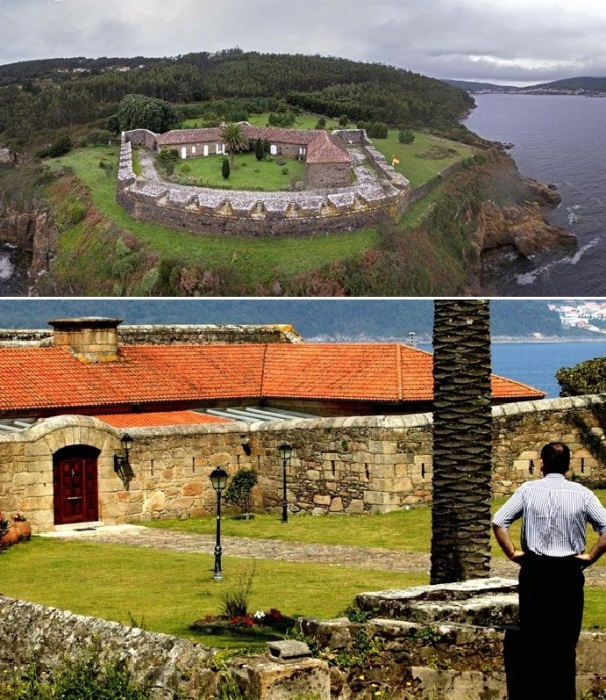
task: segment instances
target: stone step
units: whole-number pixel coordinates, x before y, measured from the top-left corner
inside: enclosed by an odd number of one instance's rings
[[[361,593],[356,596],[355,602],[360,609],[377,617],[400,620],[429,625],[445,623],[452,623],[496,627],[517,624],[518,614],[517,580],[493,577],[446,584]]]

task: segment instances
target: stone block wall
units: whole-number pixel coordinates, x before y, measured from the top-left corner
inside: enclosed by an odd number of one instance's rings
[[[291,325],[285,324],[257,325],[210,325],[185,324],[181,325],[126,325],[118,327],[118,345],[154,345],[193,344],[197,345],[255,343],[302,343],[303,339]],[[52,342],[53,334],[52,329],[0,329],[0,346],[6,347],[15,346],[37,346],[48,345]]]
[[[231,476],[240,469],[253,469],[259,475],[253,503],[258,511],[278,512],[281,506],[283,473],[277,446],[286,439],[295,449],[286,470],[289,508],[294,513],[383,513],[431,501],[432,459],[432,423],[430,414],[409,415],[333,418],[246,424],[240,423],[133,429],[128,432],[136,439],[130,454],[133,476],[127,488],[113,469],[113,456],[120,451],[121,432],[91,417],[67,416],[53,417],[17,433],[0,434],[0,512],[26,511],[36,531],[53,530],[53,454],[67,445],[88,445],[98,449],[99,516],[107,525],[177,517],[193,517],[214,513],[215,497],[208,476],[216,466],[223,466]],[[522,402],[493,408],[493,489],[495,496],[506,496],[525,480],[539,477],[538,452],[544,443],[557,439],[566,441],[572,449],[574,477],[597,485],[606,481],[604,424],[606,420],[606,396]]]

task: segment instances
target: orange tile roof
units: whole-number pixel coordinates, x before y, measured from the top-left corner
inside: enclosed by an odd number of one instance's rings
[[[0,348],[0,412],[49,409],[78,409],[108,406],[188,401],[210,402],[223,399],[289,398],[389,402],[431,401],[433,391],[432,354],[399,344],[240,344],[242,345],[124,346],[120,348],[121,361],[94,364],[80,362],[66,348]],[[544,393],[517,382],[492,375],[493,399],[542,398]]]
[[[155,412],[137,413],[103,414],[94,416],[104,422],[117,428],[127,428],[157,426],[167,426],[222,423],[230,423],[234,421],[231,419],[186,410],[186,411]]]

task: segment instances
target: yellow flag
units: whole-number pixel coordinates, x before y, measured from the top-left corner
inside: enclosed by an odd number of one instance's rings
[[[392,167],[394,167],[400,163],[399,157],[398,159],[395,155],[392,158]]]

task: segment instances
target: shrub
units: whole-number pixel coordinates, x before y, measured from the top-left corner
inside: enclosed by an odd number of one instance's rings
[[[226,502],[234,504],[241,508],[248,518],[251,508],[251,498],[252,490],[257,483],[257,475],[254,471],[247,469],[242,469],[235,474],[232,479],[229,486],[226,490],[225,497]]]
[[[225,156],[222,161],[222,168],[221,172],[224,179],[228,179],[230,176],[230,168],[229,157]]]
[[[576,366],[559,369],[556,373],[556,378],[561,387],[560,396],[573,396],[602,393],[606,392],[606,357],[599,357],[577,364]]]
[[[398,135],[398,141],[403,144],[408,144],[413,143],[414,139],[415,139],[415,135],[413,131],[409,129],[401,129]]]

